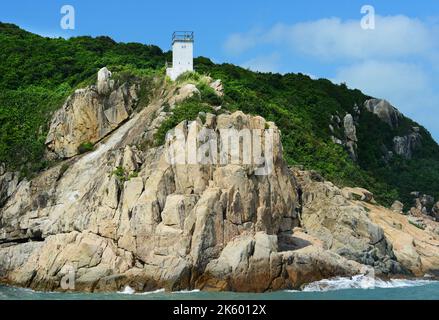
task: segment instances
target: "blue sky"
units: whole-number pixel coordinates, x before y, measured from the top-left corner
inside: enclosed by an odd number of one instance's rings
[[[439,1],[386,0],[376,1],[339,0],[275,1],[258,0],[246,1],[229,0],[213,1],[190,0],[182,1],[143,1],[137,0],[111,1],[58,0],[44,1],[17,0],[0,2],[0,21],[14,23],[27,30],[47,36],[107,35],[118,41],[156,44],[166,51],[170,46],[170,35],[175,30],[194,30],[196,34],[195,55],[203,55],[217,62],[229,62],[255,70],[279,72],[302,72],[317,78],[322,77],[338,82],[346,82],[348,86],[358,88],[370,95],[387,99],[405,114],[427,127],[438,142],[439,138]],[[60,26],[60,8],[66,4],[74,6],[76,15],[75,30],[63,30]],[[376,20],[374,30],[364,30],[359,26],[363,15],[360,11],[363,5],[371,5],[375,8]]]

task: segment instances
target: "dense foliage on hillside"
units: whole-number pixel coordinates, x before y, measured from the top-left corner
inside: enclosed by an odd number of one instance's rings
[[[291,165],[298,164],[316,170],[337,184],[362,186],[372,190],[380,202],[388,204],[397,199],[410,202],[409,192],[416,190],[439,197],[439,148],[426,130],[421,127],[423,146],[415,154],[412,160],[405,160],[397,156],[387,163],[382,160],[382,146],[392,149],[392,140],[395,135],[405,134],[404,130],[416,124],[407,118],[403,120],[399,129],[393,130],[374,115],[366,111],[362,106],[367,97],[358,90],[350,90],[344,85],[335,85],[325,79],[313,80],[303,74],[285,74],[257,73],[229,64],[218,65],[205,58],[198,58],[195,62],[197,73],[223,79],[225,90],[223,108],[257,114],[275,122],[282,131],[285,158]],[[98,68],[106,66],[113,71],[129,70],[139,73],[161,70],[170,53],[163,53],[158,47],[131,43],[117,43],[107,37],[82,37],[67,39],[49,39],[26,32],[13,25],[0,23],[0,162],[5,162],[10,169],[20,169],[25,175],[42,169],[48,165],[43,159],[44,143],[51,114],[62,105],[63,101],[74,89],[94,82]],[[357,128],[358,144],[358,162],[353,162],[343,147],[332,142],[329,127],[331,115],[338,114],[342,117],[347,113],[352,113],[354,105],[360,106],[360,120]],[[161,131],[161,136],[182,117],[193,117],[199,112],[196,101],[189,101],[184,105],[180,106],[175,115],[167,121]],[[206,91],[205,99],[215,99]],[[199,103],[200,110],[205,110],[205,104]]]

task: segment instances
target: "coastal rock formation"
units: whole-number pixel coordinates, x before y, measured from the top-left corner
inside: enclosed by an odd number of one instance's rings
[[[78,154],[78,147],[84,143],[95,143],[110,133],[123,122],[128,119],[134,108],[138,100],[137,93],[138,89],[137,85],[129,85],[126,83],[116,87],[112,79],[110,80],[111,74],[105,67],[99,71],[97,86],[91,86],[87,88],[76,90],[74,94],[68,98],[63,107],[56,112],[52,120],[46,142],[47,148],[54,153],[60,158],[69,158]]]
[[[385,236],[392,245],[393,251],[398,262],[407,269],[414,275],[418,277],[422,277],[427,274],[431,276],[439,276],[439,256],[436,251],[439,245],[439,223],[432,220],[426,217],[417,218],[417,222],[413,222],[412,217],[396,214],[391,210],[382,207],[369,204],[364,204],[369,210],[369,218],[383,229]]]
[[[365,189],[346,188],[341,190],[330,182],[314,178],[313,174],[306,171],[294,170],[295,175],[302,190],[302,205],[301,224],[307,233],[321,240],[325,249],[330,250],[346,258],[366,265],[373,266],[377,273],[386,274],[401,274],[405,272],[403,267],[399,264],[393,253],[391,244],[386,238],[382,228],[370,220],[367,210],[362,203],[372,203],[373,195]],[[354,199],[365,201],[360,204]],[[358,198],[352,197],[354,193]]]
[[[29,181],[23,179],[0,210],[0,274],[3,282],[44,290],[62,290],[60,282],[72,272],[76,290],[87,291],[118,290],[128,285],[139,291],[163,288],[174,290],[195,288],[228,289],[244,291],[296,288],[307,282],[337,275],[352,275],[364,271],[361,265],[293,236],[293,229],[299,225],[298,210],[300,206],[295,179],[283,160],[280,133],[276,126],[260,117],[247,115],[240,112],[219,115],[207,114],[193,122],[183,121],[173,131],[183,133],[185,144],[178,146],[172,138],[163,146],[139,150],[135,145],[140,137],[154,137],[151,128],[157,128],[156,115],[172,96],[165,93],[159,99],[136,114],[132,115],[89,153],[58,164]],[[262,143],[260,155],[273,155],[260,163],[220,163],[202,164],[189,162],[193,154],[189,141],[207,128],[219,134],[222,130],[253,130],[259,137],[268,128],[272,135],[272,143]],[[69,114],[70,106],[88,106],[79,97],[99,94],[90,89],[85,93],[74,93],[60,113]],[[72,154],[66,145],[56,144],[63,156]],[[183,162],[169,162],[170,155],[183,155]],[[62,125],[61,118],[58,113],[54,122]],[[265,174],[257,173],[271,165],[270,170]],[[221,273],[230,268],[235,271],[230,275]],[[244,279],[258,279],[259,283],[249,282]],[[203,141],[195,141],[196,146],[203,146]],[[179,88],[177,92],[195,92]],[[218,146],[225,142],[218,137]]]
[[[413,275],[419,277],[426,275],[439,276],[439,256],[436,251],[439,244],[439,224],[426,215],[415,217],[399,214],[395,214],[395,210],[402,210],[402,204],[395,202],[393,209],[388,209],[369,201],[347,197],[346,192],[341,191],[331,183],[324,181],[311,172],[296,170],[294,172],[303,194],[303,205],[301,219],[304,230],[310,235],[319,239],[324,247],[342,256],[373,267],[377,275],[382,274],[398,274]],[[425,203],[428,197],[423,197]]]
[[[397,128],[399,124],[399,121],[402,116],[400,112],[387,101],[382,99],[370,99],[364,102],[364,106],[368,111],[373,113],[377,115],[381,120],[389,125],[393,129]]]
[[[148,106],[133,113],[137,86],[112,85],[109,70],[102,70],[97,89],[92,87],[75,92],[53,118],[47,146],[61,158],[58,163],[30,180],[24,179],[20,181],[0,167],[0,194],[3,202],[0,206],[0,282],[41,290],[66,290],[62,283],[69,282],[68,290],[89,291],[116,291],[128,286],[139,292],[164,288],[172,291],[185,289],[224,290],[261,292],[269,290],[298,289],[306,283],[332,277],[367,274],[372,270],[379,275],[391,275],[433,273],[439,263],[434,255],[439,226],[435,221],[412,220],[376,205],[372,193],[362,188],[338,188],[315,172],[288,168],[282,156],[281,134],[275,124],[262,118],[240,112],[216,114],[203,112],[193,121],[183,120],[169,132],[163,146],[152,143],[160,126],[173,112],[165,111],[165,106],[174,106],[199,92],[195,85],[184,82],[161,88]],[[77,145],[85,141],[96,142],[95,149],[85,154],[77,155]],[[349,117],[345,120],[346,136],[353,142],[357,137]],[[412,246],[394,229],[409,231]],[[109,106],[118,110],[115,117],[106,117]],[[126,111],[122,117],[117,116],[122,109]]]

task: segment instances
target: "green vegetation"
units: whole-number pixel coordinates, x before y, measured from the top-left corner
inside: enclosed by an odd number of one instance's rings
[[[4,162],[10,170],[19,170],[27,176],[46,167],[48,163],[43,158],[45,141],[53,112],[61,107],[64,101],[76,88],[95,83],[97,71],[103,66],[107,66],[113,71],[127,71],[121,77],[129,74],[144,75],[152,70],[158,70],[163,67],[164,54],[159,47],[132,43],[118,43],[107,37],[79,37],[66,40],[61,38],[55,39],[45,38],[22,30],[15,25],[0,23],[0,162]],[[141,93],[139,105],[147,103],[148,92]]]
[[[94,147],[93,143],[89,142],[83,142],[78,148],[79,155],[93,150],[94,148]]]
[[[180,104],[173,110],[172,109],[173,114],[169,118],[165,120],[159,128],[154,138],[154,145],[157,146],[164,144],[166,137],[167,132],[172,129],[178,124],[183,121],[186,120],[190,121],[196,119],[200,112],[213,112],[212,108],[206,103],[202,102],[202,100],[198,97],[193,97],[184,101]]]
[[[425,230],[425,226],[418,223],[414,221],[410,220],[408,220],[409,223],[414,226],[422,230]]]
[[[114,174],[118,180],[123,183],[123,182],[128,181],[133,178],[138,177],[138,172],[136,171],[129,172],[129,171],[121,166],[119,166],[112,172],[113,176]]]
[[[155,138],[155,145],[163,143],[167,131],[183,120],[194,120],[200,112],[212,112],[211,106],[221,105],[222,109],[231,111],[240,110],[247,113],[261,115],[281,128],[284,156],[290,165],[302,164],[306,169],[316,170],[326,178],[341,186],[362,186],[373,192],[378,202],[389,205],[394,199],[400,199],[407,205],[411,205],[410,192],[416,190],[439,198],[439,148],[426,130],[409,119],[403,119],[399,128],[394,130],[363,108],[363,103],[368,97],[358,90],[350,90],[344,84],[336,85],[325,79],[314,80],[303,74],[287,74],[257,73],[229,64],[214,64],[209,59],[201,57],[195,60],[196,72],[186,73],[177,78],[177,83],[189,82],[197,85],[200,95],[187,100],[172,110],[173,114],[161,127]],[[138,107],[146,107],[152,95],[154,77],[164,74],[164,62],[170,59],[170,52],[164,53],[158,47],[132,43],[118,43],[107,37],[82,37],[67,39],[49,39],[26,32],[13,25],[0,23],[0,162],[5,162],[9,169],[20,170],[26,175],[44,169],[48,164],[43,158],[45,140],[52,115],[74,89],[94,83],[98,69],[106,65],[114,74],[114,78],[121,82],[137,81],[141,83],[140,101]],[[357,128],[358,144],[358,162],[353,162],[344,148],[332,142],[329,126],[331,115],[338,114],[341,118],[348,112],[352,114],[355,105],[360,107],[359,124]],[[412,161],[396,156],[386,163],[383,158],[383,147],[392,150],[392,140],[394,136],[407,134],[411,126],[419,126],[423,145],[414,155]],[[223,81],[225,93],[224,98],[219,98],[208,85],[204,74]],[[128,178],[128,174],[117,169],[116,176]],[[164,111],[171,111],[168,105]]]
[[[407,118],[402,119],[399,128],[394,130],[371,113],[367,112],[363,106],[363,102],[370,98],[358,90],[350,90],[344,84],[336,85],[325,79],[313,80],[304,74],[280,74],[252,72],[230,64],[215,64],[203,57],[196,59],[195,64],[199,73],[208,74],[215,78],[222,79],[225,88],[224,107],[230,110],[241,110],[247,113],[261,115],[270,121],[274,121],[282,131],[282,137],[284,156],[290,165],[300,164],[309,169],[317,170],[326,178],[341,186],[362,186],[373,192],[377,201],[388,206],[396,199],[402,200],[407,206],[412,205],[411,191],[417,190],[439,198],[439,147],[424,128]],[[329,127],[331,115],[339,114],[341,118],[347,113],[354,114],[354,105],[359,106],[360,112],[359,127],[357,127],[358,147],[358,163],[353,162],[344,148],[333,143],[330,138],[331,134]],[[398,156],[387,162],[383,158],[383,145],[389,150],[393,149],[393,136],[407,134],[412,126],[420,126],[423,146],[415,154],[412,160],[405,160]]]

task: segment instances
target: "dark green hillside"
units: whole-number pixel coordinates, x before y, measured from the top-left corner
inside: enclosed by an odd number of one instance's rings
[[[363,108],[363,102],[369,98],[358,90],[350,90],[344,85],[336,85],[327,80],[313,80],[303,74],[288,74],[284,75],[252,72],[230,64],[216,65],[206,58],[198,58],[195,62],[197,73],[204,73],[223,80],[225,89],[224,108],[231,110],[240,109],[247,113],[258,114],[277,123],[282,132],[285,159],[291,164],[300,164],[320,172],[327,178],[340,185],[357,185],[370,189],[381,203],[388,204],[397,199],[410,202],[409,192],[416,190],[439,197],[439,148],[426,130],[421,127],[422,145],[415,153],[411,161],[397,156],[386,162],[383,158],[383,146],[392,151],[393,136],[408,134],[412,126],[420,126],[409,119],[403,119],[398,128],[394,130],[376,116]],[[68,39],[48,39],[24,31],[15,26],[0,23],[0,162],[6,162],[10,168],[31,172],[44,168],[48,164],[41,160],[47,128],[52,112],[61,106],[64,99],[76,88],[94,81],[98,68],[108,66],[110,70],[144,74],[149,72],[162,70],[166,59],[170,53],[163,53],[158,47],[135,44],[117,43],[106,37],[91,38],[83,37]],[[329,126],[331,116],[338,114],[342,119],[347,112],[353,114],[355,104],[360,108],[357,127],[358,147],[358,162],[353,162],[343,147],[332,142]],[[192,102],[190,114],[196,114],[195,106]]]

